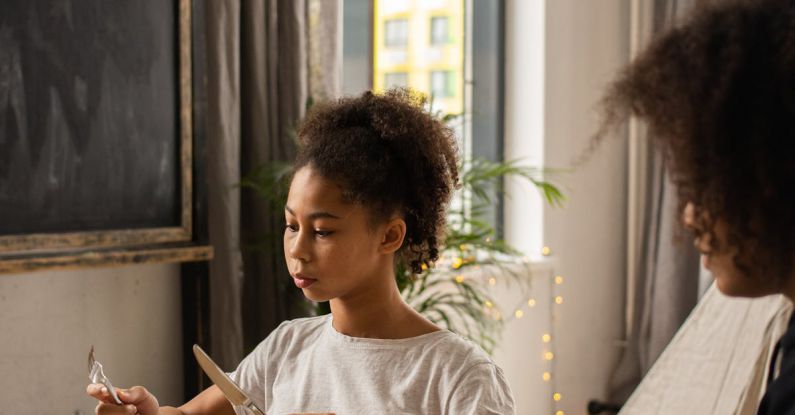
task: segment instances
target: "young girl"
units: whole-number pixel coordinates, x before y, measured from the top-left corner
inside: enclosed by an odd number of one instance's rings
[[[779,293],[795,300],[795,107],[795,0],[724,1],[699,11],[683,24],[662,35],[624,71],[605,97],[608,125],[615,125],[631,114],[641,117],[648,125],[653,139],[663,151],[671,177],[677,188],[685,224],[694,231],[705,266],[711,270],[719,290],[730,296],[755,297]],[[771,359],[767,390],[759,408],[759,414],[795,415],[795,326],[792,321]]]
[[[339,414],[513,414],[513,397],[501,370],[478,346],[429,322],[404,302],[396,286],[395,263],[401,260],[416,274],[437,259],[447,204],[457,184],[457,150],[452,132],[422,109],[422,101],[405,91],[393,90],[381,96],[370,93],[316,106],[299,127],[300,147],[285,209],[284,249],[286,262],[294,282],[311,301],[330,301],[331,315],[285,321],[249,354],[230,376],[269,414],[328,412]],[[158,408],[157,399],[139,386],[118,393],[127,406],[113,405],[107,393],[91,384],[87,392],[101,401],[96,413],[183,414],[234,414],[218,387],[211,387],[180,408]]]

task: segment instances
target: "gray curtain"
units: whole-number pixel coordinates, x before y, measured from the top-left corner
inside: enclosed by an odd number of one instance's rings
[[[225,0],[206,2],[208,87],[208,161],[210,240],[216,254],[210,266],[210,335],[212,352],[221,367],[229,371],[260,341],[283,320],[302,315],[302,294],[290,285],[283,259],[281,237],[282,227],[281,212],[273,212],[269,205],[252,192],[236,186],[245,175],[267,162],[292,160],[295,154],[294,128],[305,112],[311,90],[321,98],[333,98],[339,93],[341,43],[340,0]],[[313,47],[322,53],[311,53]]]
[[[643,158],[641,176],[644,180],[643,191],[637,196],[643,199],[639,205],[643,211],[639,213],[641,226],[637,258],[629,258],[637,261],[633,284],[634,292],[627,292],[632,301],[627,300],[627,340],[617,365],[612,374],[608,388],[610,399],[615,402],[624,402],[663,351],[697,303],[699,292],[699,256],[689,239],[683,238],[684,234],[676,234],[678,228],[676,189],[668,178],[661,156],[648,144],[641,153],[633,156]],[[659,33],[694,6],[695,0],[653,0],[650,33]],[[640,140],[649,140],[644,129],[640,129]]]

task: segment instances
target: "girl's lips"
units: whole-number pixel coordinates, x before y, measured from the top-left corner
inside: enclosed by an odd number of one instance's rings
[[[308,278],[293,277],[295,285],[299,288],[303,289],[307,288],[313,284],[317,281],[316,279]]]

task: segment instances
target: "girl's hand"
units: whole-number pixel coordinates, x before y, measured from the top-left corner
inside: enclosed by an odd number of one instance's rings
[[[104,386],[100,384],[89,384],[86,390],[88,395],[100,401],[96,408],[96,414],[106,415],[117,414],[121,414],[158,415],[159,405],[155,396],[150,393],[143,387],[137,386],[127,389],[116,388],[116,392],[123,405],[116,404],[110,394]]]

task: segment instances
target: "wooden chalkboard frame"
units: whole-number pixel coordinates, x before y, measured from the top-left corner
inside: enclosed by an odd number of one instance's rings
[[[40,233],[0,236],[0,273],[22,272],[53,268],[61,269],[149,262],[180,262],[209,260],[212,256],[212,249],[207,246],[197,246],[194,231],[194,189],[193,176],[198,166],[194,166],[193,95],[194,79],[194,71],[192,58],[193,38],[196,34],[192,21],[192,0],[178,0],[178,6],[179,141],[180,185],[180,225],[171,227],[54,233]]]

